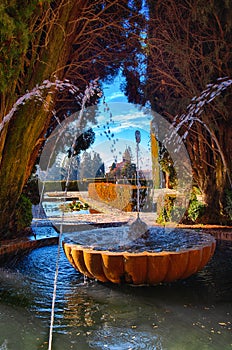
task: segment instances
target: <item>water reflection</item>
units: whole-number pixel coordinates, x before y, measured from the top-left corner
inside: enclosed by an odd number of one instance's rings
[[[54,201],[43,201],[42,206],[47,218],[51,218],[58,217],[62,218],[62,214],[64,217],[80,215],[81,214],[89,214],[90,212],[89,208],[85,208],[85,204],[79,201],[69,201],[55,200],[54,198]],[[76,208],[76,209],[70,209],[74,207],[74,203]],[[78,204],[79,204],[79,208],[77,205]],[[78,210],[77,211],[77,206],[78,208]]]
[[[231,293],[232,281],[231,271],[232,263],[232,243],[222,242],[217,247],[215,255],[209,264],[200,273],[185,280],[170,284],[153,287],[139,287],[108,285],[93,281],[86,283],[81,275],[73,269],[62,252],[58,281],[53,346],[54,350],[78,349],[82,350],[89,349],[157,349],[161,350],[200,349],[232,349],[231,331],[232,299]],[[6,342],[7,349],[20,350],[47,349],[50,314],[57,247],[51,246],[35,250],[13,267],[1,269],[0,340],[0,346]],[[10,335],[14,328],[14,338]]]

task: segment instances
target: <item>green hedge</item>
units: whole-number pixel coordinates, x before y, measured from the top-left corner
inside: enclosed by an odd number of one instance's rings
[[[45,181],[43,182],[39,181],[39,185],[40,191],[42,190],[42,186],[44,186],[44,193],[47,192],[53,192],[57,191],[57,192],[66,190],[65,189],[66,182],[65,180],[62,180],[58,181]],[[69,181],[67,188],[68,191],[87,191],[88,189],[88,185],[90,181],[86,181],[72,180],[73,181]]]

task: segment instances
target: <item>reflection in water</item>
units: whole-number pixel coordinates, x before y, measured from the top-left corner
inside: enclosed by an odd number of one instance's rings
[[[231,268],[232,264],[232,244],[228,242],[220,242],[213,258],[203,271],[183,281],[148,288],[142,287],[120,286],[100,283],[95,281],[85,282],[82,276],[72,268],[62,252],[58,279],[53,346],[54,350],[78,349],[82,350],[89,349],[144,349],[175,350],[186,349],[195,350],[203,349],[214,350],[232,348],[231,330],[232,310],[231,296],[232,284]],[[7,349],[22,350],[47,349],[50,316],[57,247],[51,246],[35,250],[21,260],[16,266],[1,270],[0,339],[0,350],[3,344]],[[14,337],[10,334],[14,328]]]

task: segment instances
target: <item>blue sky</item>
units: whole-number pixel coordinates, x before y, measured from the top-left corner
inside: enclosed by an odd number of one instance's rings
[[[128,102],[127,99],[127,98],[124,94],[120,89],[120,85],[125,81],[124,77],[119,73],[115,78],[113,82],[109,84],[105,83],[103,85],[103,93],[107,102]]]
[[[116,77],[114,83],[103,85],[106,103],[104,105],[102,100],[98,107],[97,125],[90,123],[87,127],[92,127],[95,133],[95,143],[86,151],[99,153],[105,165],[106,173],[116,159],[118,163],[122,161],[122,155],[126,148],[130,146],[133,157],[133,162],[136,162],[136,152],[135,131],[139,130],[141,134],[141,142],[139,145],[139,168],[150,172],[151,168],[150,133],[150,126],[151,114],[147,114],[146,110],[127,102],[127,98],[120,89],[122,79],[120,75]],[[74,137],[78,134],[78,128],[77,124],[80,113],[75,113],[65,120],[62,124],[65,129],[69,130],[69,136],[71,129]],[[63,139],[65,132],[54,147],[60,147],[63,151],[59,151],[58,164],[60,164],[60,160],[67,156],[67,147],[71,147],[72,139]],[[52,150],[45,147],[43,151],[43,156],[40,160],[46,162]],[[90,107],[85,111],[87,115],[95,112],[94,108]]]
[[[135,131],[139,130],[141,134],[141,138],[139,157],[140,168],[148,170],[151,169],[150,138],[150,125],[151,115],[147,114],[146,110],[127,102],[127,98],[120,89],[120,86],[124,79],[120,75],[115,78],[113,83],[103,85],[103,91],[107,105],[99,104],[98,126],[93,126],[96,139],[94,145],[90,148],[94,151],[100,153],[106,167],[110,166],[116,157],[119,163],[122,159],[122,154],[127,146],[130,146],[133,154],[134,160],[136,159],[136,152]],[[106,133],[113,136],[110,141],[106,136]],[[106,106],[110,108],[108,111],[104,111]],[[112,115],[112,119],[110,118],[110,114]]]

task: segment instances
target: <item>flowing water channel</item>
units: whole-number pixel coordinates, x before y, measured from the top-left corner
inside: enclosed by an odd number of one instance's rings
[[[127,350],[131,349],[188,350],[202,349],[217,350],[221,349],[226,350],[232,349],[232,242],[218,241],[215,254],[209,264],[199,273],[185,280],[170,284],[147,287],[120,286],[109,284],[104,284],[94,281],[86,281],[70,264],[61,249],[55,309],[52,349],[57,350],[75,349],[79,350],[96,349]],[[56,264],[57,245],[37,249],[22,258],[15,263],[1,269],[0,278],[1,282],[0,323],[0,350],[24,350],[47,349],[55,268]]]

